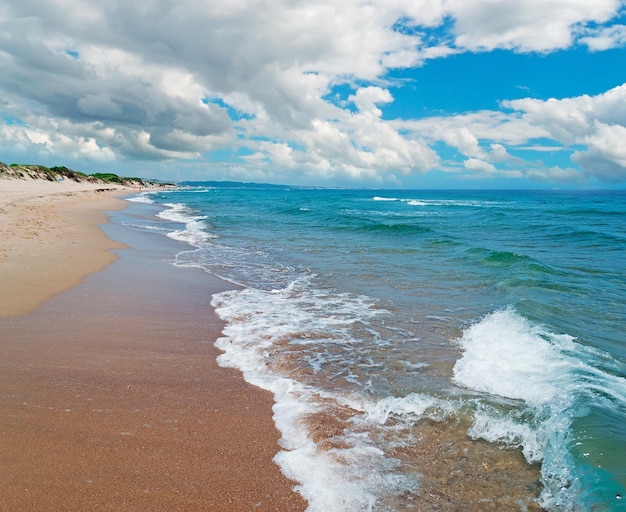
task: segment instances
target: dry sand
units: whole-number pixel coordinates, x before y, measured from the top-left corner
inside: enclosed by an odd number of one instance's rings
[[[113,187],[113,191],[102,192],[103,184],[79,183],[67,180],[56,182],[41,180],[0,179],[0,295],[0,317],[24,313],[32,309],[50,296],[75,286],[85,275],[100,270],[115,259],[114,255],[106,250],[121,246],[105,237],[96,225],[107,221],[107,216],[100,210],[111,210],[124,207],[124,202],[115,198],[128,191],[121,187]]]
[[[163,261],[166,252],[153,235],[132,232],[119,226],[108,226],[118,243],[108,238],[94,225],[107,219],[99,210],[124,207],[117,196],[125,191],[99,193],[69,184],[0,180],[0,282],[0,413],[0,511],[71,511],[76,510],[175,511],[301,511],[307,506],[271,459],[278,449],[278,435],[271,418],[272,396],[245,383],[238,372],[216,366],[214,341],[222,326],[208,306],[212,293],[223,290],[227,284],[196,269],[178,269]],[[119,258],[106,250],[123,247]]]

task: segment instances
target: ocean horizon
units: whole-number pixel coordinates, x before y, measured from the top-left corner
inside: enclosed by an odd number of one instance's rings
[[[131,214],[123,218],[126,227],[172,238],[186,244],[169,260],[172,265],[199,267],[234,284],[233,289],[214,296],[210,304],[225,323],[218,363],[239,369],[248,382],[274,393],[274,420],[281,435],[281,449],[274,459],[286,476],[295,480],[311,511],[461,510],[480,501],[486,510],[626,511],[626,345],[623,334],[626,321],[626,191],[332,189],[252,184],[205,182],[187,183],[178,189],[149,191],[129,198]]]

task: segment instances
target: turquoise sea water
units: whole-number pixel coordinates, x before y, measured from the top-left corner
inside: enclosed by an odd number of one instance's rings
[[[135,217],[128,226],[166,235],[189,244],[171,259],[174,265],[201,267],[241,286],[214,297],[212,304],[226,324],[219,364],[240,368],[247,380],[275,393],[275,421],[282,435],[282,449],[275,459],[315,510],[524,510],[539,506],[549,510],[626,511],[626,192],[324,190],[308,188],[213,185],[146,194],[130,200],[157,204],[159,215]]]

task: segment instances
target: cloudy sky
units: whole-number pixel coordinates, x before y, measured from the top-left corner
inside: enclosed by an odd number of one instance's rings
[[[65,166],[86,172],[109,171],[120,174],[180,180],[231,180],[333,186],[477,188],[624,188],[626,184],[626,0],[138,0],[0,0],[0,161]]]

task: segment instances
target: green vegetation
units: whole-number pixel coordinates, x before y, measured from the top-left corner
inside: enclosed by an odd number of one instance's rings
[[[68,179],[73,181],[80,182],[86,181],[95,183],[112,184],[117,184],[125,186],[136,187],[173,186],[173,183],[166,183],[155,181],[147,181],[137,177],[122,177],[112,173],[98,173],[88,174],[70,169],[64,166],[47,167],[42,165],[21,164],[13,163],[9,165],[0,162],[0,177],[5,176],[21,179],[44,179],[50,181],[60,181]]]
[[[115,183],[122,184],[123,181],[124,180],[117,175],[112,173],[94,173],[92,176],[97,179],[110,183]]]
[[[121,177],[113,173],[95,173],[90,175],[95,178],[106,182],[123,184],[129,182],[139,183],[143,183],[142,179],[135,177]]]

